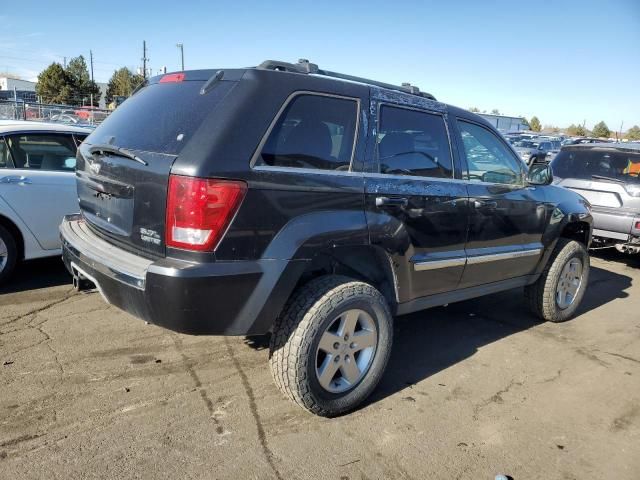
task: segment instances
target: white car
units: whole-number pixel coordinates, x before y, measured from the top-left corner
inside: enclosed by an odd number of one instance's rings
[[[19,261],[59,255],[61,251],[58,227],[64,215],[75,213],[79,210],[77,197],[75,175],[75,158],[77,146],[91,133],[90,129],[66,125],[24,121],[0,121],[0,283],[7,279]]]

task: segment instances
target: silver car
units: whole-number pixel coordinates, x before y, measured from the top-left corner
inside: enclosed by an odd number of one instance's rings
[[[614,246],[620,251],[628,253],[640,253],[640,144],[598,143],[574,145],[563,146],[560,152],[551,163],[555,182],[580,194],[591,203],[594,222],[593,238],[595,246]]]
[[[18,262],[22,260],[61,255],[61,248],[58,227],[64,215],[71,214],[79,210],[77,197],[75,175],[75,158],[77,146],[92,130],[73,126],[35,122],[0,121],[0,283],[7,279]]]

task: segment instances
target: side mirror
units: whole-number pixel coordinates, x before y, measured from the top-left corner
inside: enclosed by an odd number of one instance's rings
[[[550,165],[546,164],[533,164],[529,169],[526,178],[528,185],[550,185],[553,181],[553,175],[552,170]]]

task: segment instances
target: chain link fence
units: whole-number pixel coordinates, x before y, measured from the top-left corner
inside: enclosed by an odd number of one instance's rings
[[[23,120],[49,122],[62,123],[72,125],[81,125],[94,126],[99,124],[110,114],[110,110],[101,109],[93,107],[81,107],[75,106],[27,102],[19,100],[0,100],[0,120]]]

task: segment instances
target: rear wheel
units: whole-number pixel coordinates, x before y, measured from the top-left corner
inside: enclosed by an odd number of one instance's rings
[[[583,297],[587,286],[590,266],[588,253],[584,245],[577,241],[560,238],[543,272],[537,282],[525,288],[525,294],[532,311],[542,319],[553,322],[559,322],[567,320],[574,315]]]
[[[0,224],[0,284],[7,280],[13,271],[17,262],[17,254],[18,256],[17,246],[14,237]]]
[[[313,280],[296,292],[287,304],[275,327],[270,346],[270,365],[275,382],[281,391],[297,404],[315,414],[323,416],[335,416],[353,409],[366,399],[374,389],[383,375],[391,351],[392,339],[392,318],[386,301],[377,289],[368,284],[345,277],[330,275]]]

